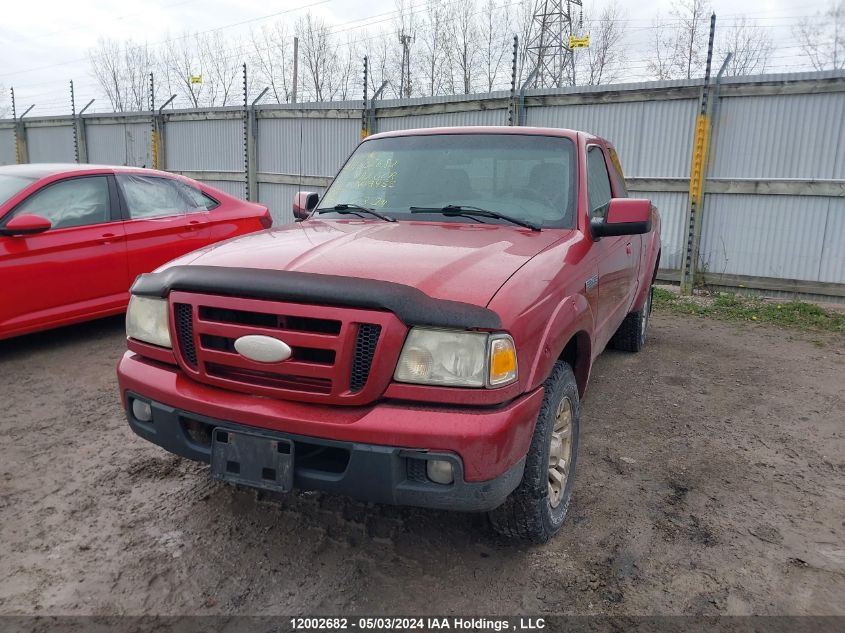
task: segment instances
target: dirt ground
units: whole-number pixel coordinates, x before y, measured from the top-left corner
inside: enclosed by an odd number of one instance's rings
[[[271,502],[248,491],[209,481],[207,467],[177,458],[131,434],[120,409],[113,366],[124,348],[122,319],[111,319],[0,343],[0,614],[344,614],[676,614],[845,614],[845,340],[772,328],[656,314],[646,349],[636,356],[606,351],[595,365],[584,406],[578,472],[570,514],[561,534],[545,547],[514,546],[494,536],[480,516],[369,505],[323,494],[299,493]]]

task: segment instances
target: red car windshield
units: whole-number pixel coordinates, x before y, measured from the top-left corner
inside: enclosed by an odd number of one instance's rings
[[[349,159],[319,204],[319,210],[329,212],[337,205],[361,205],[396,219],[432,219],[465,222],[504,223],[498,219],[479,215],[473,218],[471,208],[464,215],[446,218],[436,212],[444,206],[474,207],[506,215],[541,227],[572,229],[575,225],[575,146],[569,138],[548,136],[504,134],[443,134],[380,138],[362,143]],[[413,207],[433,210],[431,215],[410,215]]]
[[[0,175],[0,205],[11,199],[16,194],[36,180],[35,178],[31,178],[19,176]]]

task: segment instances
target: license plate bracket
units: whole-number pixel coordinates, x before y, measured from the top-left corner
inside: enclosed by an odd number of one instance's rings
[[[231,430],[217,427],[212,432],[211,478],[278,492],[289,492],[293,486],[294,443],[290,440],[263,435]]]

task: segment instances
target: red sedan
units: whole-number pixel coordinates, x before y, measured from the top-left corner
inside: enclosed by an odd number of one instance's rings
[[[267,207],[245,201],[182,176],[141,168],[80,165],[29,164],[0,167],[0,339],[124,312],[129,299],[129,287],[137,275],[148,272],[185,253],[228,238],[268,228],[273,224]]]

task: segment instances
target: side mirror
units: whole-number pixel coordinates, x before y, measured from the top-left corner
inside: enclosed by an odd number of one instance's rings
[[[3,235],[14,236],[23,236],[36,234],[44,232],[50,229],[52,225],[50,221],[44,217],[32,214],[22,214],[11,219],[0,230]]]
[[[646,199],[620,198],[612,198],[609,204],[605,218],[592,218],[590,225],[591,231],[594,238],[609,236],[636,235],[650,232],[652,224],[652,205],[650,200]]]
[[[293,214],[296,220],[303,220],[308,218],[317,205],[319,200],[319,194],[315,192],[310,192],[300,191],[295,195],[293,203]]]

